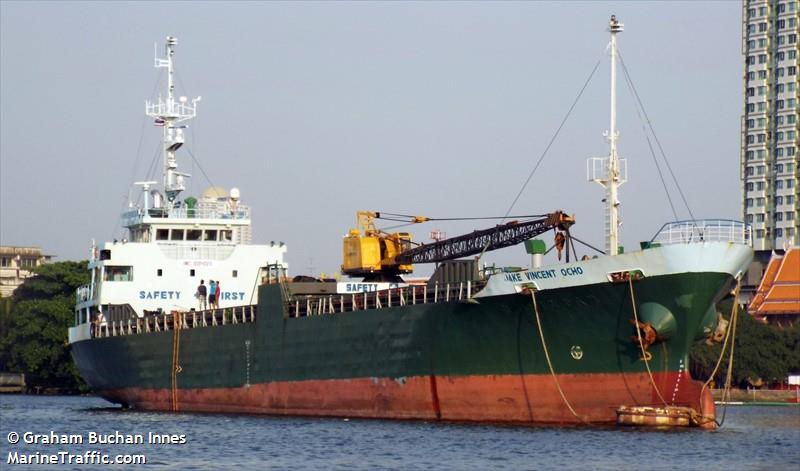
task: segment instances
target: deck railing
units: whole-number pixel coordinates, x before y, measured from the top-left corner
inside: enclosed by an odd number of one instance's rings
[[[99,338],[126,335],[132,335],[155,332],[171,331],[176,328],[185,329],[203,328],[231,324],[238,324],[255,322],[257,311],[257,305],[249,305],[228,308],[197,311],[164,313],[159,315],[134,318],[123,320],[92,324],[92,335]]]
[[[331,314],[364,310],[389,308],[410,305],[449,302],[459,302],[471,299],[473,294],[483,286],[486,282],[478,281],[468,281],[459,283],[410,286],[360,293],[301,296],[296,296],[288,302],[287,310],[289,317],[300,317]]]
[[[650,243],[657,243],[663,245],[683,243],[710,242],[727,242],[746,245],[752,245],[750,226],[740,221],[717,219],[706,219],[702,220],[696,220],[678,221],[665,224],[652,239]]]
[[[485,285],[485,281],[467,281],[458,283],[412,286],[360,293],[301,296],[295,296],[286,302],[288,317],[300,317],[324,315],[374,309],[380,309],[411,305],[469,301],[476,292]],[[171,331],[177,328],[190,329],[256,322],[257,305],[249,305],[222,309],[182,312],[174,312],[110,322],[94,323],[92,327],[92,336],[98,338]]]
[[[246,221],[250,219],[251,213],[249,206],[243,204],[239,204],[234,207],[227,203],[216,202],[210,203],[201,202],[197,207],[193,208],[184,207],[172,208],[151,208],[146,211],[142,208],[138,208],[130,210],[122,214],[123,224],[130,225],[142,222],[145,217],[151,217],[175,219],[225,219]]]

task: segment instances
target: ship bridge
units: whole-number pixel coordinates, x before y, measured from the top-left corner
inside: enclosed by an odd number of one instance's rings
[[[213,187],[207,190],[199,201],[193,197],[166,205],[162,204],[160,194],[155,190],[149,190],[148,185],[141,182],[145,199],[143,207],[133,208],[122,214],[122,225],[128,229],[130,242],[149,243],[147,242],[172,243],[188,242],[192,244],[205,242],[218,243],[250,244],[252,238],[251,229],[250,208],[239,201],[239,191],[235,187],[228,192],[221,188]],[[150,206],[149,197],[153,197],[153,207]]]

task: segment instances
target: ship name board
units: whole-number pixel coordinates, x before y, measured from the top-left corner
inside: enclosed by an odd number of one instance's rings
[[[580,267],[566,267],[558,270],[554,269],[540,270],[521,272],[508,273],[504,274],[504,279],[509,282],[515,283],[538,280],[557,278],[559,274],[563,277],[567,277],[583,275],[583,269]]]
[[[209,260],[191,260],[189,261],[184,261],[183,264],[184,266],[205,267],[209,267],[213,266],[213,261]]]
[[[173,299],[177,300],[181,299],[181,291],[167,290],[139,290],[139,299]]]
[[[150,299],[167,300],[180,300],[182,292],[177,290],[140,290],[138,296],[140,300]],[[241,301],[245,300],[245,292],[233,291],[222,291],[220,299],[222,301]]]
[[[393,289],[408,286],[404,283],[376,283],[354,282],[339,282],[337,285],[337,293],[354,293],[371,292],[388,289]]]

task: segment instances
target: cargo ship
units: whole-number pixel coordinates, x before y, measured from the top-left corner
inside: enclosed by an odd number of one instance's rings
[[[611,17],[612,96],[609,157],[590,160],[591,178],[606,189],[606,245],[603,255],[576,260],[570,229],[576,219],[558,211],[416,246],[407,232],[384,233],[374,225],[385,213],[358,212],[358,226],[343,238],[343,272],[354,277],[349,283],[288,276],[284,244],[251,245],[249,209],[239,201],[239,190],[206,192],[200,200],[180,197],[187,175],[178,172],[175,153],[183,142],[182,122],[194,117],[198,100],[174,97],[172,79],[175,38],[167,39],[164,59],[156,59],[156,66],[168,68],[167,96],[145,106],[147,114],[163,127],[164,164],[162,189],[155,188],[156,182],[141,182],[142,202],[122,214],[128,240],[107,242],[92,249],[90,284],[78,290],[74,325],[69,331],[70,350],[82,376],[95,393],[112,402],[143,410],[238,413],[542,424],[615,424],[620,407],[676,407],[691,411],[695,424],[713,427],[715,412],[710,393],[688,373],[688,350],[695,342],[714,336],[718,321],[715,303],[730,293],[752,259],[748,226],[738,221],[693,221],[668,223],[639,250],[622,253],[618,247],[618,186],[625,180],[624,165],[617,156],[616,107],[614,98],[616,37],[623,25]],[[533,256],[529,268],[481,268],[473,255],[524,242]],[[438,263],[433,276],[424,283],[408,283],[404,278],[416,263]],[[200,280],[214,279],[218,304],[206,305],[196,297]],[[543,264],[546,234],[553,235],[559,262]]]

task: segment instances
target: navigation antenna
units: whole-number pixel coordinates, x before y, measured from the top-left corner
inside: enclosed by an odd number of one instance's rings
[[[610,48],[611,62],[611,98],[610,129],[604,133],[609,143],[610,148],[609,157],[587,159],[587,180],[596,182],[605,188],[605,197],[603,201],[605,205],[605,251],[607,255],[617,255],[619,250],[619,212],[618,187],[627,181],[627,160],[618,158],[617,149],[617,141],[619,136],[616,120],[616,65],[617,55],[616,34],[623,31],[624,25],[617,20],[616,16],[612,14],[609,24],[609,30],[611,34]]]
[[[164,163],[163,176],[163,186],[166,198],[171,203],[176,199],[179,193],[185,189],[184,179],[191,175],[178,172],[175,151],[183,145],[185,125],[177,126],[178,123],[192,119],[196,116],[196,105],[201,99],[200,95],[189,102],[185,96],[181,96],[176,100],[174,96],[174,67],[173,58],[177,41],[175,37],[167,36],[165,46],[165,59],[159,58],[156,50],[154,60],[155,68],[168,68],[168,86],[166,99],[159,94],[157,103],[146,101],[146,112],[147,116],[153,117],[156,125],[163,127],[163,159]]]

